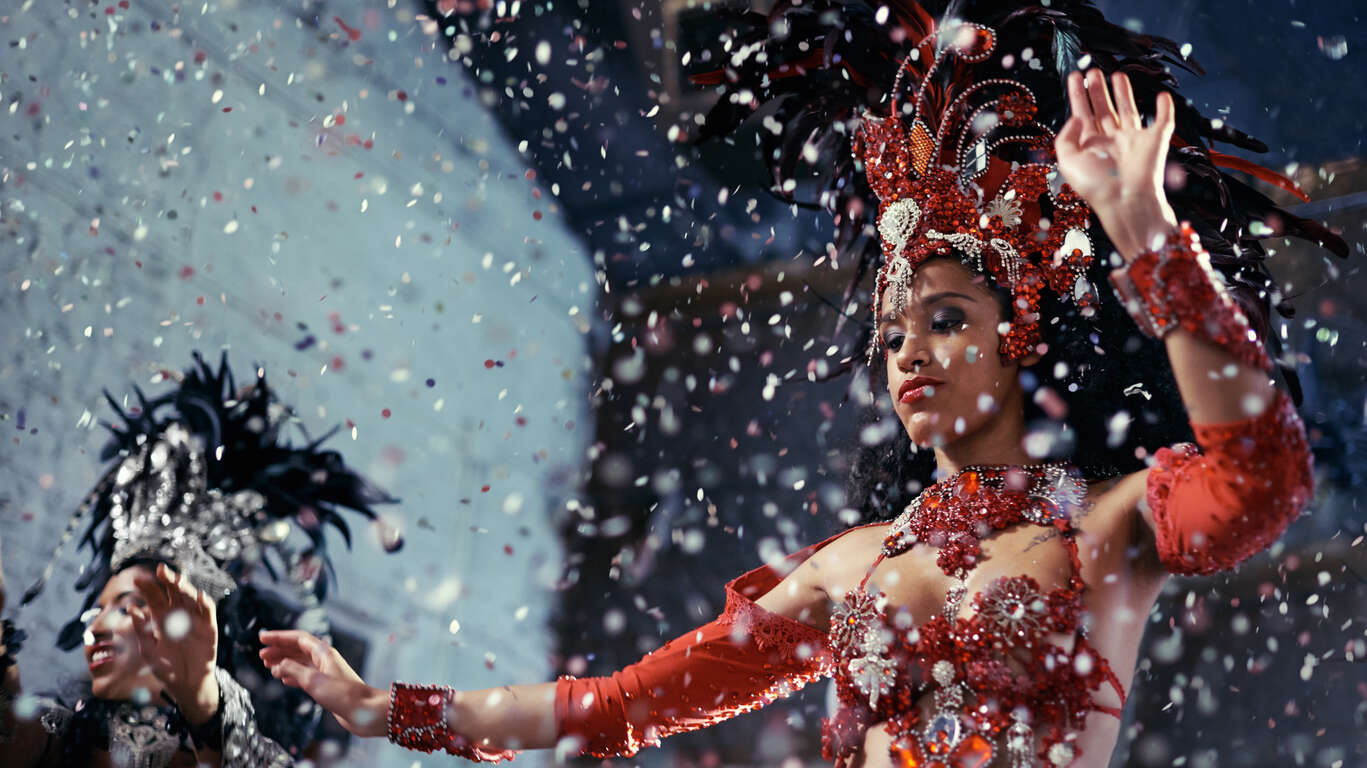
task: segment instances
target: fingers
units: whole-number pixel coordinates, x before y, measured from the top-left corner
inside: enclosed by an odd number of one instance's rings
[[[1119,127],[1120,123],[1118,118],[1104,77],[1099,69],[1090,69],[1085,76],[1085,85],[1092,112],[1095,117],[1098,128],[1104,132]]]
[[[185,575],[175,572],[164,564],[158,564],[157,569],[157,577],[164,587],[168,596],[169,602],[175,607],[202,615],[207,613],[205,602],[206,596],[193,586]]]
[[[316,643],[322,642],[310,633],[300,630],[263,630],[258,634],[263,645],[277,647],[304,648],[303,641],[310,640]]]
[[[140,607],[130,607],[127,612],[133,625],[135,633],[143,647],[144,655],[150,655],[159,643],[159,633],[147,610]]]
[[[265,666],[272,667],[285,660],[293,660],[301,664],[311,665],[311,660],[307,654],[297,649],[288,649],[276,646],[269,646],[261,649],[258,654]]]
[[[285,658],[270,667],[271,674],[286,685],[302,689],[317,699],[312,688],[316,686],[316,677],[319,673],[314,668],[304,665],[293,659]]]
[[[1159,94],[1157,98],[1154,126],[1157,127],[1163,137],[1165,146],[1172,134],[1175,126],[1175,107],[1171,93],[1164,91]]]
[[[134,584],[146,604],[147,613],[152,617],[160,619],[169,611],[171,600],[168,589],[161,579],[157,578],[155,574],[150,575],[140,572],[134,579]]]
[[[271,674],[286,685],[303,690],[324,708],[340,717],[349,717],[355,704],[354,684],[334,678],[314,668],[291,659],[286,659],[271,668]]]
[[[1068,119],[1056,137],[1056,144],[1060,144],[1073,148],[1080,146],[1082,142],[1082,136],[1085,120],[1076,114]]]
[[[1089,124],[1095,120],[1084,84],[1083,74],[1079,72],[1071,72],[1066,80],[1071,112],[1074,117],[1085,121]]]
[[[1132,85],[1127,75],[1121,72],[1114,72],[1111,77],[1120,127],[1137,129],[1142,127],[1142,120],[1136,103]]]
[[[331,659],[330,647],[316,636],[301,630],[264,630],[259,634],[264,647],[273,648],[278,648],[291,654],[297,654],[306,658],[316,665],[321,665]]]

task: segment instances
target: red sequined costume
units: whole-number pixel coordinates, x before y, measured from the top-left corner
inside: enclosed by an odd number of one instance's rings
[[[1119,713],[1096,698],[1105,687],[1125,698],[1118,679],[1086,636],[1087,585],[1082,578],[1071,511],[1086,492],[1074,469],[1045,467],[972,468],[926,490],[892,526],[874,565],[918,545],[938,548],[940,569],[959,579],[939,614],[904,627],[865,581],[835,606],[830,627],[821,629],[767,611],[755,603],[788,573],[843,533],[729,582],[723,614],[609,677],[559,680],[555,698],[557,734],[577,741],[581,754],[627,757],[669,735],[704,727],[767,704],[823,676],[835,676],[840,707],[822,728],[825,758],[849,758],[861,748],[868,728],[882,722],[891,736],[890,759],[897,766],[1067,765],[1079,755],[1076,738],[1090,712]],[[1100,299],[1089,273],[1106,255],[1093,253],[1090,210],[1062,181],[1052,152],[1059,100],[1037,98],[1029,79],[1060,90],[1048,67],[1018,66],[1017,54],[1058,44],[1029,37],[1067,15],[1050,5],[1022,3],[996,29],[957,18],[943,29],[914,2],[891,4],[898,46],[880,51],[888,26],[871,10],[820,1],[783,5],[784,25],[762,15],[752,19],[758,36],[735,48],[726,69],[702,79],[724,91],[707,124],[735,125],[761,103],[775,102],[783,145],[771,147],[776,181],[791,178],[793,148],[814,146],[813,126],[840,133],[856,118],[852,163],[837,163],[828,188],[842,233],[861,236],[875,207],[880,252],[872,308],[888,296],[902,306],[916,268],[929,257],[952,255],[1012,294],[1012,316],[1001,331],[1001,358],[1018,361],[1037,351],[1048,294],[1089,318]],[[1203,573],[1235,566],[1276,539],[1312,496],[1310,451],[1291,400],[1279,392],[1256,416],[1231,424],[1192,424],[1197,444],[1159,449],[1148,475],[1146,492],[1160,561],[1173,573]],[[1111,275],[1111,284],[1141,330],[1156,337],[1179,330],[1224,348],[1239,362],[1271,370],[1260,340],[1188,227]],[[1047,527],[1059,533],[1072,565],[1063,583],[1042,585],[1028,575],[1003,576],[970,597],[965,582],[980,558],[979,538],[1017,526]],[[1180,60],[1145,50],[1164,41],[1134,35],[1085,9],[1062,26],[1087,35],[1081,48],[1114,68],[1122,58],[1146,104],[1175,85],[1164,68]],[[394,733],[416,748],[444,748],[473,759],[492,759],[428,716],[444,699],[419,690]],[[1279,211],[1263,218],[1346,253],[1344,245],[1318,225]],[[1212,121],[1181,112],[1177,136],[1189,144],[1217,140]],[[1211,176],[1212,158],[1189,152],[1168,159],[1193,164],[1192,182]],[[871,196],[858,191],[857,172],[864,174]],[[891,84],[877,79],[898,62]]]
[[[1077,756],[1068,738],[1089,711],[1120,712],[1097,704],[1091,694],[1105,684],[1124,694],[1105,660],[1089,646],[1079,624],[1084,607],[1071,522],[1062,514],[1015,510],[992,522],[994,530],[1021,523],[1053,526],[1064,532],[1073,560],[1073,577],[1064,585],[1046,592],[1030,577],[1002,578],[971,598],[968,617],[951,601],[944,616],[933,617],[911,632],[878,633],[885,615],[863,585],[836,608],[829,633],[765,610],[753,602],[780,582],[781,576],[844,534],[840,534],[789,556],[779,568],[758,567],[726,585],[727,607],[716,620],[678,638],[608,678],[561,679],[555,699],[559,734],[580,738],[584,755],[627,756],[672,734],[704,727],[763,705],[822,676],[835,674],[841,707],[823,728],[823,755],[829,760],[858,750],[868,725],[887,721],[890,732],[927,734],[930,738],[893,744],[903,765],[926,765],[934,746],[963,761],[993,748],[979,740],[977,723],[950,724],[939,716],[962,702],[993,698],[1005,703],[985,719],[988,730],[1005,735],[1006,748],[1029,733],[1017,725],[1026,723],[1038,741],[1028,746],[1040,758],[1063,765]],[[1146,486],[1162,562],[1175,573],[1203,573],[1230,567],[1268,546],[1300,512],[1312,493],[1310,455],[1302,426],[1288,398],[1279,393],[1276,401],[1257,417],[1229,424],[1193,425],[1199,445],[1161,450]],[[879,560],[908,547],[907,520],[899,519]],[[934,723],[926,723],[915,703],[928,692],[939,692]],[[1028,675],[1007,663],[1004,654],[1023,651],[1036,661]],[[1053,631],[1073,635],[1076,641],[1067,652],[1044,639]],[[962,554],[948,560],[951,568],[964,561]],[[1024,721],[1012,717],[1013,710],[1026,713]]]
[[[1096,701],[1093,694],[1106,685],[1125,696],[1108,663],[1088,642],[1084,622],[1086,585],[1081,578],[1072,512],[1085,493],[1085,483],[1063,464],[1032,467],[969,468],[923,492],[891,526],[874,566],[919,544],[938,548],[940,569],[961,581],[948,595],[943,612],[911,628],[889,624],[883,598],[862,584],[835,607],[828,632],[768,611],[755,603],[795,567],[844,533],[789,556],[780,567],[759,567],[726,584],[726,606],[719,618],[670,642],[610,677],[559,680],[554,701],[558,736],[577,739],[580,753],[598,757],[629,756],[669,735],[708,726],[786,696],[818,678],[835,675],[840,708],[823,727],[823,755],[828,759],[851,756],[861,747],[867,727],[881,722],[893,737],[891,756],[897,766],[985,766],[1003,747],[1013,766],[1066,765],[1078,756],[1075,738],[1089,712],[1121,713]],[[1273,402],[1252,418],[1227,424],[1192,424],[1197,442],[1159,450],[1147,478],[1146,501],[1151,510],[1159,559],[1174,573],[1205,573],[1231,567],[1268,546],[1302,510],[1314,491],[1306,433],[1289,398],[1278,390]],[[1265,368],[1268,364],[1246,320],[1211,273],[1198,241],[1184,229],[1160,252],[1143,254],[1112,279],[1142,327],[1158,336],[1179,328]],[[980,538],[1021,524],[1052,528],[1061,534],[1072,565],[1066,582],[1048,590],[1026,575],[1001,577],[970,598],[964,616],[965,580],[981,558]],[[498,761],[513,753],[479,748],[445,723],[450,689],[396,685],[390,725],[391,739],[412,749],[442,749],[474,760]],[[1147,279],[1154,274],[1185,275],[1189,281]]]

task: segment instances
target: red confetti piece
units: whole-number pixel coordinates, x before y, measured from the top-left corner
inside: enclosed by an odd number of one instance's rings
[[[343,30],[351,41],[356,41],[360,39],[362,35],[361,30],[348,26],[340,17],[334,16],[334,20],[339,27]]]
[[[514,554],[513,546],[509,544],[504,544],[503,550],[505,554],[510,556]]]
[[[406,102],[408,96],[405,90],[398,90],[396,93],[396,97],[398,101],[402,102]]]
[[[180,278],[184,280],[190,279],[195,273],[193,266],[185,265],[180,269],[179,274]]]
[[[486,484],[486,485],[481,486],[481,491],[482,493],[486,493],[490,491],[491,486]]]
[[[492,369],[496,364],[494,360],[490,359],[486,359],[484,362],[484,367],[487,369]]]
[[[346,120],[345,116],[339,113],[335,115],[334,121],[336,125],[340,126],[345,124]]]
[[[387,419],[391,417],[391,410],[388,408],[384,408],[381,412],[382,418]]]
[[[215,191],[212,195],[215,202],[222,202],[223,196],[220,191]]]
[[[198,305],[204,305],[205,301],[203,296],[199,296],[196,301]]]
[[[339,356],[334,356],[328,366],[335,371],[341,371],[345,366],[345,362],[343,358]]]

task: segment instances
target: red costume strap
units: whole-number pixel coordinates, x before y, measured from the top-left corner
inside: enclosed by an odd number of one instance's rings
[[[1304,428],[1289,397],[1278,390],[1273,402],[1257,417],[1232,423],[1192,425],[1200,450],[1189,443],[1159,450],[1147,480],[1146,499],[1152,511],[1159,556],[1168,570],[1180,574],[1203,574],[1231,568],[1272,544],[1312,499],[1314,490],[1311,455]]]
[[[388,738],[392,742],[408,749],[430,753],[439,750],[476,762],[500,762],[513,759],[516,753],[508,750],[494,751],[483,749],[475,745],[467,738],[451,730],[448,721],[448,713],[455,694],[454,689],[445,686],[415,685],[395,682],[391,687],[391,699],[387,728]]]
[[[1142,331],[1158,339],[1179,328],[1223,347],[1243,362],[1268,372],[1272,366],[1256,333],[1211,266],[1209,256],[1189,224],[1183,223],[1161,250],[1144,252],[1126,266],[1110,272],[1110,280],[1117,294]]]
[[[579,738],[581,753],[595,757],[632,756],[643,746],[656,746],[665,736],[699,729],[761,707],[832,673],[825,631],[761,608],[753,601],[774,588],[788,572],[846,531],[789,556],[777,568],[764,565],[726,584],[726,607],[717,619],[675,639],[610,677],[578,679],[562,677],[556,691],[557,736]]]

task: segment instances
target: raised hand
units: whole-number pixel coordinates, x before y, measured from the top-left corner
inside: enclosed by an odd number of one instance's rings
[[[194,587],[187,578],[160,563],[153,574],[140,572],[133,582],[147,605],[130,607],[129,613],[138,636],[143,656],[171,698],[190,722],[197,725],[208,721],[218,711],[219,691],[213,672],[216,663],[218,634],[215,604],[211,598]]]
[[[385,736],[389,710],[389,694],[387,690],[374,688],[365,683],[334,648],[311,634],[297,630],[261,631],[260,638],[264,646],[259,655],[273,675],[287,685],[303,690],[335,716],[341,725],[354,735],[365,737]]]
[[[1071,116],[1060,131],[1055,144],[1059,168],[1066,182],[1090,205],[1121,255],[1132,259],[1176,227],[1177,221],[1163,191],[1167,152],[1174,127],[1174,109],[1171,95],[1165,92],[1158,95],[1155,118],[1149,126],[1144,127],[1128,77],[1122,73],[1112,74],[1110,89],[1101,71],[1092,68],[1084,74],[1076,72],[1069,75],[1068,88]]]

